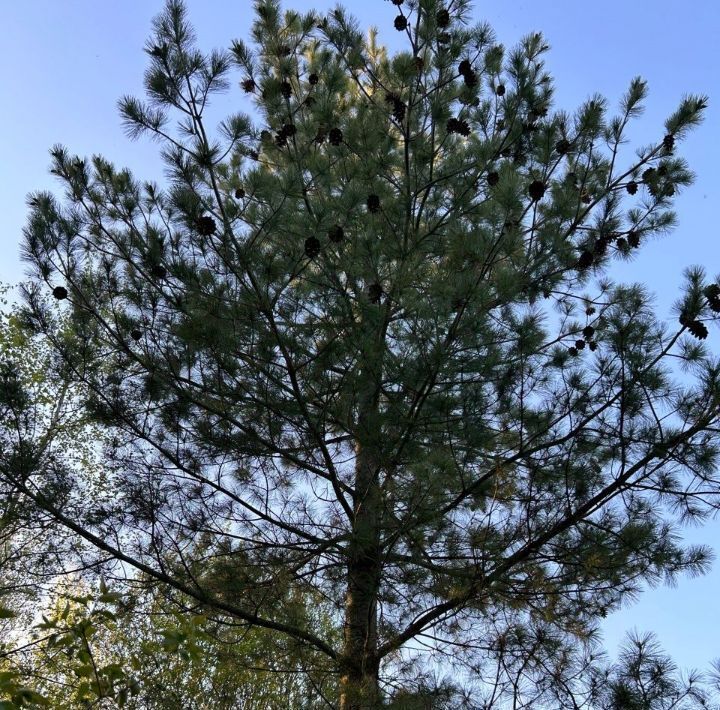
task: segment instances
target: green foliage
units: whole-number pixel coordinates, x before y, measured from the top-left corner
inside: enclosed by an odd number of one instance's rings
[[[21,707],[22,694],[27,692],[27,706],[40,703],[56,708],[90,707],[112,700],[112,707],[155,709],[182,707],[187,708],[281,707],[286,703],[309,709],[323,706],[322,697],[336,695],[332,674],[302,676],[301,670],[307,661],[301,649],[280,645],[266,633],[217,622],[202,614],[188,613],[183,605],[150,590],[134,596],[108,591],[103,582],[95,593],[68,584],[57,590],[53,604],[34,627],[29,646],[8,656],[4,667],[11,669],[0,673],[0,692]]]

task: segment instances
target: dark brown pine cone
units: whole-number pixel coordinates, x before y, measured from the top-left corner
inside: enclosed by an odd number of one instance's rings
[[[442,9],[437,12],[436,17],[436,21],[439,28],[445,28],[449,25],[450,21],[450,17],[449,13],[447,9]]]
[[[214,234],[216,230],[216,222],[212,217],[205,215],[198,218],[196,225],[198,233],[204,236],[210,236]]]
[[[594,258],[592,253],[586,250],[582,252],[578,260],[577,264],[578,268],[583,269],[590,267],[593,264]]]
[[[380,207],[380,197],[374,194],[368,196],[366,204],[369,211],[373,213],[379,211]]]
[[[378,283],[374,283],[369,285],[368,290],[368,294],[369,300],[373,303],[378,303],[382,297],[383,291],[382,286]]]
[[[316,237],[312,236],[305,240],[304,246],[306,255],[311,259],[316,257],[320,252],[320,242]]]
[[[546,189],[546,185],[542,181],[538,180],[534,180],[528,187],[528,193],[530,197],[533,201],[539,201],[544,196]]]
[[[333,225],[328,231],[328,237],[331,242],[335,243],[339,243],[343,241],[344,237],[344,231],[342,227],[338,225]]]

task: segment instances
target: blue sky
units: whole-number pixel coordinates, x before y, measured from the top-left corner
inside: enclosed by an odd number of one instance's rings
[[[473,17],[490,22],[502,43],[510,47],[525,33],[541,30],[553,48],[546,61],[555,79],[557,106],[570,111],[591,94],[599,91],[615,105],[632,77],[639,74],[649,81],[650,93],[646,112],[631,132],[633,145],[644,145],[663,138],[663,121],[685,93],[709,93],[710,106],[705,123],[678,148],[697,174],[697,183],[676,198],[679,227],[670,235],[647,246],[635,261],[617,270],[616,276],[645,282],[657,295],[658,312],[665,317],[678,293],[684,266],[703,263],[712,276],[720,272],[720,237],[712,213],[720,196],[720,57],[716,44],[720,28],[720,2],[692,0],[683,4],[669,0],[606,0],[601,3],[580,3],[575,0],[525,0],[521,2],[477,2]],[[130,143],[124,136],[115,103],[121,94],[141,94],[145,56],[142,50],[153,16],[162,9],[162,0],[126,0],[122,3],[91,0],[34,0],[28,3],[0,2],[5,58],[0,68],[3,107],[0,113],[0,282],[17,283],[24,271],[17,256],[28,191],[56,187],[47,171],[49,148],[58,141],[77,154],[100,153],[147,179],[163,180],[155,145],[146,142]],[[698,579],[682,578],[675,589],[661,588],[648,591],[639,602],[609,617],[604,627],[608,648],[613,652],[626,629],[652,630],[681,666],[703,668],[720,654],[716,631],[720,626],[720,559],[710,574]],[[235,37],[246,38],[252,12],[250,0],[186,0],[202,48],[227,47]],[[365,27],[376,23],[382,40],[392,48],[399,48],[402,37],[391,27],[396,8],[383,0],[348,0],[345,4]],[[687,540],[709,544],[720,553],[720,521],[686,532]],[[323,0],[287,0],[285,8],[328,10],[336,4]],[[236,89],[226,101],[236,100],[242,93]]]

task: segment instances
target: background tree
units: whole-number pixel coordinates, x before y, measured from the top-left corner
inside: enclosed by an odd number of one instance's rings
[[[40,608],[47,604],[57,580],[69,572],[89,571],[97,563],[94,558],[88,563],[81,540],[64,529],[37,503],[47,496],[62,502],[70,511],[72,504],[71,487],[75,495],[88,494],[101,500],[103,486],[92,468],[94,458],[91,440],[99,433],[88,421],[74,396],[70,382],[48,378],[52,354],[38,337],[29,337],[23,329],[16,308],[0,311],[0,581],[0,708],[49,705],[34,678],[21,671],[16,660],[35,649],[36,641],[29,636]],[[2,287],[2,306],[8,306],[5,297],[10,288]]]
[[[335,696],[332,673],[317,674],[317,665],[300,648],[260,630],[236,629],[231,623],[213,624],[200,614],[193,614],[187,600],[167,600],[156,585],[144,584],[141,576],[113,579],[113,592],[89,563],[76,536],[63,531],[38,502],[22,492],[23,486],[34,492],[46,486],[57,466],[99,504],[106,492],[91,442],[101,440],[101,433],[89,424],[68,384],[47,377],[52,355],[40,337],[31,337],[23,330],[16,308],[0,314],[0,403],[0,493],[2,542],[0,604],[0,708],[47,706],[55,708],[118,706],[132,708],[268,708],[284,706],[329,707],[327,698]],[[333,632],[321,599],[294,599],[296,610],[330,637]],[[27,466],[28,474],[20,478],[22,455],[36,460]],[[212,565],[198,575],[215,575]]]
[[[679,546],[673,525],[709,514],[716,505],[718,365],[701,342],[720,307],[720,286],[699,269],[689,270],[673,328],[654,317],[650,297],[640,285],[615,286],[605,275],[613,259],[626,259],[672,225],[671,198],[692,179],[675,146],[703,115],[705,97],[686,97],[665,125],[664,135],[631,157],[623,146],[627,124],[642,111],[646,85],[634,79],[615,117],[597,95],[572,114],[552,110],[552,81],[543,68],[544,39],[533,33],[507,54],[485,25],[467,27],[468,2],[399,2],[394,27],[407,36],[407,51],[390,57],[339,8],[326,17],[285,12],[272,0],[257,2],[252,48],[238,40],[229,52],[199,53],[181,1],[169,1],[148,44],[147,102],[127,97],[120,102],[129,135],[159,139],[170,177],[167,189],[137,179],[97,155],[88,161],[55,147],[52,170],[67,187],[64,201],[44,192],[33,195],[24,248],[35,277],[27,292],[26,325],[51,339],[60,372],[83,390],[88,413],[109,433],[102,460],[114,498],[72,506],[51,491],[30,498],[99,552],[194,601],[204,614],[271,631],[307,648],[320,670],[328,662],[339,676],[341,708],[370,707],[429,683],[428,652],[468,673],[465,688],[478,703],[594,703],[590,653],[597,620],[649,582],[705,569],[709,550]],[[234,65],[258,116],[230,115],[212,135],[203,116],[214,93],[226,89]],[[295,600],[319,596],[333,606],[342,644],[312,624]],[[47,287],[66,307],[70,325],[61,329],[40,295]],[[672,376],[671,361],[687,366],[683,384]]]
[[[32,700],[53,708],[72,710],[87,707],[118,707],[142,710],[161,710],[180,707],[190,710],[245,708],[252,710],[269,710],[280,707],[328,708],[336,694],[333,674],[319,675],[304,667],[308,659],[266,631],[241,629],[227,623],[219,624],[165,599],[157,586],[141,595],[113,592],[102,584],[99,592],[83,582],[66,580],[59,588],[23,645],[0,656],[0,673],[14,683],[11,693],[0,685],[0,693],[15,699],[16,707],[25,707],[18,689],[23,689]]]

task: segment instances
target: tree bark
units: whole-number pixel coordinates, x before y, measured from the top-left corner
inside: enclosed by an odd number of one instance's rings
[[[379,669],[377,619],[377,604],[381,573],[380,555],[381,551],[380,538],[381,495],[378,478],[381,465],[380,432],[378,404],[382,367],[382,349],[379,342],[375,340],[365,352],[365,366],[361,375],[359,398],[352,529],[347,566],[347,587],[345,607],[344,646],[341,662],[340,710],[371,710],[382,706],[378,678]]]
[[[354,524],[347,570],[347,587],[345,611],[344,646],[342,663],[340,710],[368,710],[380,706],[378,679],[379,660],[377,656],[378,641],[377,630],[377,596],[380,577],[379,550],[379,494],[373,458],[366,450],[359,449],[357,463],[357,490],[354,508]]]

